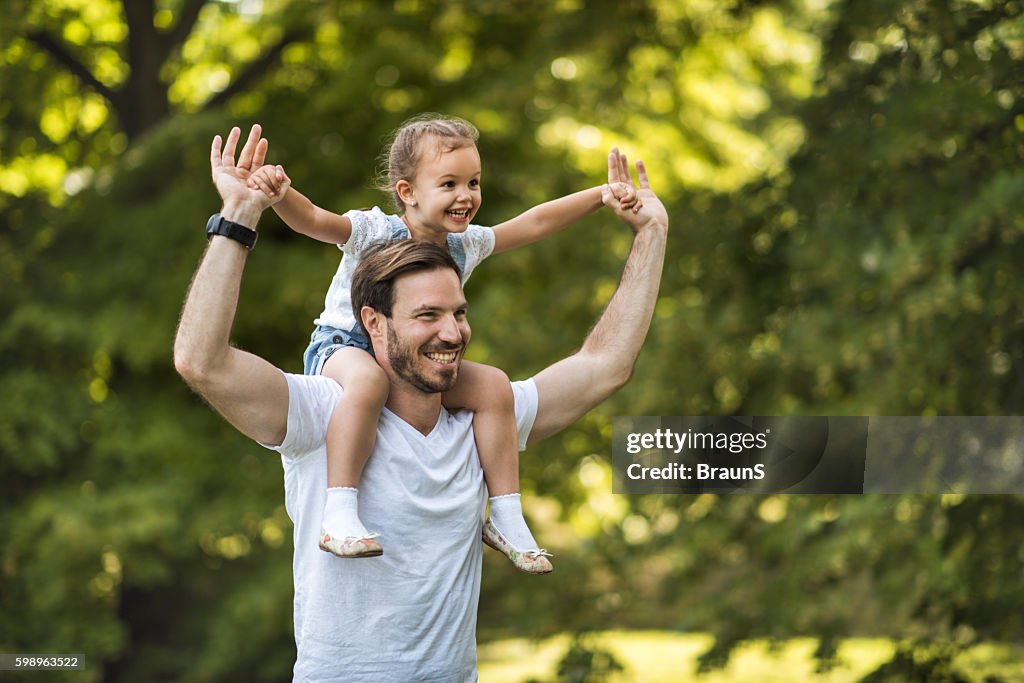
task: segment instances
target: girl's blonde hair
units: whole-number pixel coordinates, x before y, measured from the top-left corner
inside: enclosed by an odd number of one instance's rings
[[[417,168],[426,150],[421,141],[432,139],[440,150],[445,152],[476,144],[480,134],[474,125],[460,118],[433,113],[424,113],[404,122],[391,136],[381,157],[378,186],[383,191],[390,192],[399,213],[405,213],[406,206],[396,191],[396,185],[401,180],[412,182],[416,175]]]

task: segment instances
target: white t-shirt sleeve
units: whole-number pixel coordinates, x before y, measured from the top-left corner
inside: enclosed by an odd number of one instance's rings
[[[377,206],[368,211],[358,210],[350,210],[343,215],[350,220],[352,227],[352,232],[348,241],[338,247],[345,253],[358,258],[363,250],[372,243],[389,240],[391,235],[391,226],[388,217]]]
[[[512,383],[517,428],[520,452],[525,450],[528,438],[532,430],[537,414],[539,401],[537,389],[534,380],[529,379]]]
[[[310,376],[285,373],[289,391],[287,429],[284,441],[278,446],[263,445],[288,457],[300,456],[314,451],[325,444],[328,424],[335,407],[343,392],[342,388],[334,381],[324,376]]]
[[[490,227],[471,225],[462,236],[462,243],[466,258],[466,266],[463,275],[463,282],[467,279],[477,265],[493,252],[495,241],[494,231]]]

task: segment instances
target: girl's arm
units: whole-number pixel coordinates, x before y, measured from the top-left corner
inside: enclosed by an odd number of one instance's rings
[[[267,165],[257,170],[251,177],[251,182],[272,198],[274,211],[292,230],[321,241],[333,244],[345,244],[351,236],[352,224],[348,218],[319,207],[291,186],[291,181],[280,165],[275,166]]]
[[[273,205],[274,210],[285,223],[295,231],[321,241],[333,244],[345,244],[351,236],[353,226],[348,218],[317,206],[310,200],[295,189],[289,189],[281,201]]]
[[[541,204],[508,221],[494,227],[495,241],[493,253],[497,253],[537,241],[553,234],[592,213],[602,206],[602,193],[607,190],[622,210],[631,210],[635,214],[643,206],[632,183],[615,182],[585,190]],[[608,157],[618,159],[620,153],[616,147]]]
[[[549,201],[534,207],[517,216],[494,227],[495,243],[492,255],[501,252],[538,241],[559,231],[592,213],[602,206],[602,187],[598,186]]]

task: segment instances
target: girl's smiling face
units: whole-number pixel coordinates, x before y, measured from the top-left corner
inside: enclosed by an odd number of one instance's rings
[[[446,234],[464,232],[479,209],[482,201],[480,181],[482,162],[474,143],[447,150],[437,138],[427,137],[420,142],[422,147],[416,174],[411,181],[401,180],[394,186],[406,207],[403,218],[415,238],[445,244]]]

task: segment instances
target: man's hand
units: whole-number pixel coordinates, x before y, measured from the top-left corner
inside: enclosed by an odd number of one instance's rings
[[[602,202],[614,211],[636,233],[645,226],[656,225],[667,230],[668,216],[664,206],[652,190],[647,176],[646,169],[642,161],[636,161],[639,183],[638,190],[632,180],[626,156],[619,151],[617,147],[613,147],[608,157],[608,184],[602,189]],[[622,190],[626,187],[635,189],[636,201],[631,209],[623,200],[628,200],[628,193]]]
[[[261,213],[272,203],[272,199],[258,188],[249,188],[248,181],[254,170],[263,166],[268,147],[268,141],[261,136],[261,127],[254,123],[236,164],[234,156],[237,143],[240,137],[240,129],[236,127],[232,128],[222,149],[222,141],[219,135],[214,137],[211,147],[211,171],[213,182],[223,202],[222,215],[227,219],[254,229]]]

